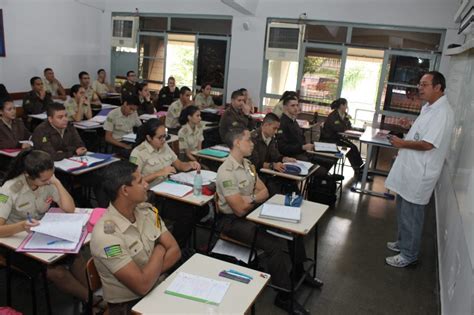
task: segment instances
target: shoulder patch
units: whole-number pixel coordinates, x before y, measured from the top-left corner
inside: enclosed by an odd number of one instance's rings
[[[238,122],[234,121],[232,124],[232,126],[237,126],[238,124]]]
[[[113,119],[111,117],[107,117],[107,121],[109,122],[113,122]]]
[[[8,200],[9,198],[10,197],[4,194],[0,194],[0,203],[6,203]]]
[[[340,124],[340,122],[341,121],[337,120],[333,123],[336,124]]]
[[[104,248],[105,253],[108,258],[112,258],[118,256],[119,256],[122,254],[122,250],[120,245],[118,244],[114,245],[112,245]]]
[[[233,186],[232,180],[227,180],[223,182],[223,187],[225,188],[229,188]]]

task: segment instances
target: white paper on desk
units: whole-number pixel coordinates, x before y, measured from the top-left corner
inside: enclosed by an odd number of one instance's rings
[[[45,111],[44,113],[36,114],[32,114],[28,115],[29,117],[38,119],[42,120],[46,120],[47,119],[47,115]]]
[[[117,105],[107,104],[103,103],[101,106],[101,109],[109,109],[109,108],[111,109],[119,107]]]
[[[80,162],[79,162],[69,159],[62,159],[64,160],[56,161],[54,163],[55,168],[67,171],[73,170],[84,166],[85,165]]]
[[[219,112],[219,109],[209,108],[204,108],[206,109],[202,109],[201,112],[204,112],[216,114]]]
[[[90,214],[76,213],[46,213],[41,220],[39,225],[31,228],[31,230],[37,232],[72,242],[78,243],[80,239],[82,232],[83,226],[86,224],[90,217]]]
[[[218,239],[216,243],[211,252],[214,253],[226,255],[234,257],[239,260],[248,264],[249,257],[250,253],[250,248],[249,248],[242,246],[220,239]],[[259,250],[258,250],[258,255],[263,251]]]
[[[138,136],[134,133],[130,133],[125,135],[121,138],[125,141],[131,142],[135,142],[137,137]]]
[[[193,185],[194,181],[194,178],[196,174],[196,171],[193,171],[189,172],[183,172],[171,175],[170,178],[171,179],[178,182],[186,184]],[[208,185],[216,181],[216,179],[217,173],[212,171],[202,170],[201,169],[202,183],[204,185]]]
[[[68,159],[74,161],[75,161],[79,163],[83,163],[87,166],[90,166],[97,163],[104,161],[104,159],[101,159],[86,155],[82,156],[74,156]]]
[[[296,222],[294,223],[300,222],[301,218],[301,207],[293,207],[274,204],[266,203],[262,205],[262,209],[260,213],[260,217],[271,219],[286,221],[291,222]]]
[[[285,162],[284,165],[293,165],[298,166],[301,170],[300,175],[306,175],[310,172],[309,171],[314,164],[310,162],[298,160],[295,162]]]
[[[318,142],[314,142],[315,150],[315,151],[330,152],[339,152],[338,148],[337,148],[336,144],[332,143]]]
[[[102,124],[106,121],[107,117],[106,115],[97,115],[95,116],[88,121],[95,122],[101,124]]]
[[[139,119],[147,121],[154,118],[157,118],[157,115],[155,114],[143,114],[139,116]]]
[[[37,232],[35,232],[27,243],[25,244],[23,248],[33,250],[37,249],[64,250],[73,250],[78,246],[77,242],[73,242],[58,238],[48,235]]]
[[[198,300],[205,303],[220,304],[229,287],[230,283],[226,281],[221,281],[182,272],[179,272],[168,288],[166,289],[165,293],[186,298]]]
[[[209,148],[212,149],[226,152],[230,152],[230,151],[229,147],[222,145],[216,145]]]
[[[101,124],[98,122],[91,120],[85,120],[83,121],[75,122],[74,125],[86,127],[99,127]]]
[[[184,196],[193,190],[193,187],[186,185],[175,183],[170,183],[165,181],[151,188],[150,189],[155,192],[168,194],[179,197],[183,197]]]

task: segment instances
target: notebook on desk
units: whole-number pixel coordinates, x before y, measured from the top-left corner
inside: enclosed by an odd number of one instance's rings
[[[229,154],[229,152],[222,151],[209,148],[205,149],[198,151],[199,154],[206,155],[219,158],[224,158],[228,156]]]
[[[293,207],[275,204],[265,203],[263,205],[259,215],[262,218],[276,220],[294,223],[299,223],[301,220],[301,207]]]

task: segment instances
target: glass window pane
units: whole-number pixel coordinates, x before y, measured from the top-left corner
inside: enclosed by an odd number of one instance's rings
[[[419,113],[424,102],[419,98],[418,89],[414,87],[408,87],[393,85],[388,84],[386,91],[384,106],[384,110],[415,114]]]
[[[266,88],[266,93],[272,94],[276,94],[281,95],[287,90],[294,91],[296,90],[297,77],[298,69],[298,62],[287,61],[277,60],[269,60],[267,81]]]
[[[331,112],[332,111],[330,107],[325,105],[319,105],[311,103],[309,103],[304,101],[300,101],[300,108],[302,112],[309,112],[311,113],[318,112],[318,114],[324,116],[328,116]]]
[[[316,48],[309,48],[306,52],[304,60],[303,76],[301,84],[300,98],[306,102],[323,105],[329,105],[333,100],[337,98],[337,90],[339,82],[342,55],[341,51]]]
[[[388,63],[389,68],[388,75],[388,82],[393,83],[400,83],[409,84],[413,86],[417,85],[422,75],[430,70],[430,59],[414,57],[410,56],[398,56],[392,55]]]
[[[164,59],[152,59],[140,58],[139,63],[139,78],[143,80],[151,81],[162,84],[163,83],[164,65]]]
[[[212,87],[224,89],[224,84],[226,61],[227,41],[222,40],[204,39],[199,39],[198,42],[197,76],[196,81],[199,86],[206,83],[210,83]]]
[[[231,33],[232,21],[224,19],[208,19],[186,18],[174,18],[174,16],[171,20],[171,31],[176,31],[193,33],[210,34],[230,35]]]
[[[139,39],[139,47],[140,55],[145,57],[158,58],[164,58],[165,51],[164,38],[155,36],[141,35]]]
[[[264,97],[263,100],[263,111],[266,112],[271,112],[273,108],[279,101],[279,99],[275,98]]]
[[[167,20],[169,20],[165,17],[140,17],[140,30],[143,31],[166,31],[167,29]]]
[[[311,41],[326,42],[335,42],[342,43],[346,42],[347,28],[342,26],[320,25],[306,25],[305,40]]]
[[[362,28],[354,27],[352,31],[352,36],[351,43],[366,46],[370,46],[392,48],[399,48],[424,50],[441,51],[441,33],[431,33],[423,32],[405,31],[391,30],[367,28]]]

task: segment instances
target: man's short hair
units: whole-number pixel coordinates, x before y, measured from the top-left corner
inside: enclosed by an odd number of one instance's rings
[[[181,87],[179,91],[180,95],[185,95],[186,93],[187,92],[192,90],[188,87],[186,86],[182,86],[184,87]]]
[[[289,102],[293,100],[298,101],[298,99],[297,98],[292,96],[289,96],[283,99],[283,105],[288,105]]]
[[[46,109],[47,109],[47,116],[49,117],[53,117],[55,112],[63,110],[65,110],[65,106],[63,104],[55,102],[54,102],[50,104],[49,104]]]
[[[78,76],[80,80],[81,80],[84,75],[89,75],[87,72],[83,71],[81,71]]]
[[[433,87],[439,84],[440,86],[441,84],[441,90],[443,93],[446,87],[446,82],[445,78],[443,74],[437,71],[429,71],[431,72],[427,72],[426,75],[431,75],[432,77],[432,83]]]
[[[123,103],[127,102],[127,105],[134,105],[138,106],[140,104],[139,99],[137,95],[127,95],[123,97]]]
[[[241,139],[247,129],[246,129],[242,127],[233,127],[235,128],[231,128],[227,133],[225,137],[225,144],[231,149],[233,148],[233,144],[236,139]]]
[[[104,72],[106,71],[103,69],[99,69],[97,72],[97,74],[101,74],[99,73]]]
[[[37,79],[41,80],[41,78],[37,76],[35,76],[31,78],[30,81],[30,85],[33,86],[36,80],[39,80]]]
[[[44,74],[48,71],[52,71],[52,68],[45,68],[43,72]]]
[[[276,114],[272,113],[267,113],[263,120],[263,124],[273,123],[276,122],[280,122],[280,119]]]
[[[135,71],[131,70],[127,72],[126,74],[127,78],[131,73],[135,73]]]
[[[123,160],[111,164],[104,169],[102,173],[102,186],[106,195],[110,201],[115,201],[118,195],[119,189],[125,185],[130,187],[134,179],[133,174],[137,169],[138,166],[128,161]]]
[[[242,92],[240,88],[239,90],[233,91],[231,95],[231,99],[236,99],[240,96],[244,96],[243,92]]]

